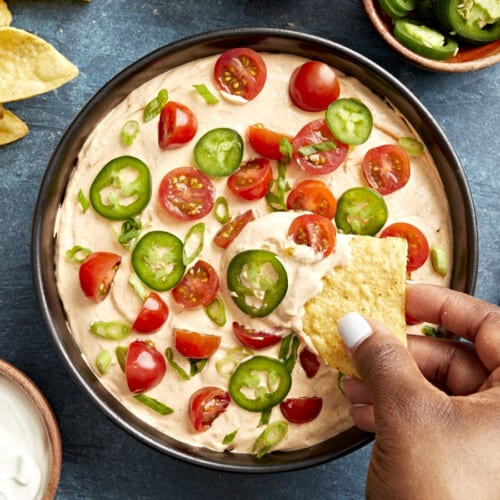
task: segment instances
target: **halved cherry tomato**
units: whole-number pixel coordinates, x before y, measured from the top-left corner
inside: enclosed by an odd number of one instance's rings
[[[262,349],[269,347],[278,343],[282,340],[282,336],[277,333],[272,333],[248,328],[234,321],[232,325],[234,334],[241,344],[252,349]]]
[[[331,219],[335,216],[337,204],[336,199],[326,184],[322,181],[314,179],[307,179],[298,183],[290,192],[287,199],[287,208],[293,210],[303,210],[315,213]]]
[[[226,410],[231,400],[229,393],[217,387],[208,386],[200,389],[193,393],[189,401],[189,417],[194,428],[198,432],[202,432],[208,430],[211,426],[214,420],[222,413]]]
[[[305,214],[297,217],[292,221],[288,231],[288,235],[293,237],[294,242],[301,245],[306,245],[312,248],[316,252],[321,252],[325,257],[332,253],[336,242],[336,230],[330,219],[317,214]]]
[[[228,187],[234,194],[246,200],[256,200],[264,197],[268,190],[273,177],[270,161],[264,158],[257,158],[244,162],[228,179]]]
[[[193,220],[202,218],[211,211],[215,203],[215,189],[212,182],[209,177],[194,167],[179,167],[170,171],[163,177],[159,189],[159,202],[169,215],[182,220]]]
[[[391,193],[400,189],[407,183],[410,177],[410,160],[408,155],[402,147],[397,145],[383,145],[368,150],[363,160],[362,165],[364,175],[369,185],[380,193],[384,195]]]
[[[161,149],[165,150],[178,148],[193,139],[197,131],[198,127],[197,119],[193,112],[186,106],[174,101],[168,101],[161,111],[158,127],[158,142]]]
[[[219,279],[216,271],[212,265],[202,260],[198,260],[186,273],[179,283],[172,289],[172,294],[174,299],[177,303],[185,308],[205,307],[213,301],[220,287]]]
[[[304,370],[308,378],[313,378],[317,373],[320,367],[320,362],[318,356],[306,347],[304,347],[300,353],[299,358],[300,364]]]
[[[344,161],[348,152],[348,146],[336,139],[330,131],[324,119],[319,119],[306,124],[298,133],[294,138],[292,142],[294,152],[293,157],[297,164],[305,171],[314,174],[325,174],[330,173],[337,169]],[[314,151],[304,155],[304,147],[308,148],[312,147]]]
[[[422,320],[417,320],[419,319],[414,318],[407,313],[405,313],[405,318],[407,326],[408,325],[414,325],[422,323]]]
[[[236,238],[247,224],[255,219],[255,217],[252,210],[249,210],[239,215],[229,222],[223,226],[216,234],[213,239],[214,244],[222,248],[227,248],[232,241]]]
[[[280,150],[280,142],[283,138],[292,142],[292,137],[268,129],[260,125],[252,125],[248,127],[248,140],[251,146],[256,153],[266,158],[277,160],[281,160],[283,156]]]
[[[137,317],[132,326],[135,331],[142,333],[151,333],[157,331],[165,322],[168,316],[169,312],[168,306],[156,292],[150,292],[144,301],[141,309]]]
[[[322,397],[301,397],[299,398],[290,398],[283,400],[280,404],[280,409],[285,418],[292,423],[301,424],[310,422],[318,416],[322,408]]]
[[[79,273],[79,277],[81,288],[84,294],[96,303],[102,302],[106,298],[108,294],[115,275],[121,262],[121,256],[110,252],[94,252],[89,255],[80,266]]]
[[[166,363],[164,357],[152,346],[148,342],[136,340],[131,343],[128,348],[125,363],[125,373],[128,386],[130,391],[134,393],[139,393],[147,391],[159,384],[163,377],[166,371]]]
[[[379,237],[397,237],[406,238],[408,245],[407,271],[410,272],[420,268],[426,261],[429,255],[429,247],[427,239],[423,233],[416,227],[408,223],[398,222],[388,226],[380,233]]]
[[[184,356],[191,359],[205,359],[210,357],[219,347],[221,340],[221,336],[205,334],[181,329],[176,329],[174,332],[176,349]]]
[[[267,76],[267,69],[263,58],[255,51],[249,48],[234,48],[226,51],[217,59],[214,69],[214,75],[217,86],[223,92],[240,97],[248,101],[254,99],[261,91],[265,83]]]
[[[292,100],[296,106],[305,111],[317,111],[326,110],[329,104],[337,99],[340,94],[340,85],[335,72],[332,68],[323,62],[315,61],[308,61],[297,68],[293,71],[289,85],[289,93]]]

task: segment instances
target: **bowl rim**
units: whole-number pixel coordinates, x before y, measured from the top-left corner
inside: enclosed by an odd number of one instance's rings
[[[440,72],[447,72],[452,73],[467,72],[479,70],[492,66],[500,62],[500,40],[485,45],[495,44],[498,49],[493,53],[477,59],[467,60],[438,60],[425,57],[416,53],[405,46],[396,38],[388,27],[381,14],[378,0],[363,0],[365,10],[370,20],[378,33],[394,51],[404,57],[412,63],[423,69]],[[481,47],[477,45],[477,50]]]
[[[250,46],[257,50],[296,53],[342,66],[341,70],[362,79],[369,75],[377,89],[391,88],[399,97],[400,104],[408,102],[414,118],[429,124],[432,134],[427,138],[435,152],[448,159],[452,166],[447,179],[453,186],[454,196],[462,200],[465,209],[458,220],[463,220],[466,245],[456,271],[458,289],[472,294],[475,288],[478,258],[476,217],[471,195],[461,164],[438,124],[415,96],[388,72],[362,55],[338,43],[316,36],[286,29],[270,28],[230,28],[191,35],[158,48],[122,70],[97,91],[72,121],[53,152],[42,180],[33,216],[32,237],[32,267],[35,290],[46,330],[64,366],[75,383],[106,417],[137,439],[157,450],[191,464],[229,472],[261,473],[280,472],[306,468],[338,458],[367,444],[373,439],[373,435],[352,427],[339,435],[311,448],[270,454],[258,461],[249,454],[231,454],[231,464],[227,454],[190,446],[167,437],[145,424],[124,408],[106,391],[81,357],[75,361],[70,354],[75,351],[76,344],[71,337],[57,292],[53,257],[55,216],[76,157],[94,124],[141,82],[146,81],[170,67],[236,46]],[[338,443],[338,447],[330,449],[332,442]]]
[[[57,420],[49,403],[44,395],[32,379],[26,374],[12,364],[0,358],[0,375],[4,376],[16,385],[31,401],[41,420],[46,431],[47,437],[50,447],[49,466],[49,470],[44,492],[43,498],[51,498],[55,497],[59,482],[62,465],[62,444],[60,432]]]

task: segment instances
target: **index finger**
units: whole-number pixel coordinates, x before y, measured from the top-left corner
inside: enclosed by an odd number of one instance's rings
[[[475,343],[477,353],[483,364],[491,371],[500,366],[500,308],[494,305],[460,292],[433,285],[419,284],[407,287],[406,308],[407,313],[417,319],[441,325],[449,331],[459,336],[467,339]]]

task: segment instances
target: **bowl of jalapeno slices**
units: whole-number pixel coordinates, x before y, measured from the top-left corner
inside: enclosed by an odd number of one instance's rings
[[[500,62],[500,13],[497,2],[493,0],[480,1],[470,0],[363,0],[365,9],[374,27],[386,42],[395,50],[413,64],[428,70],[447,72],[467,72],[485,68]]]
[[[328,254],[341,233],[376,236],[394,206],[385,201],[408,182],[408,176],[383,190],[376,180],[362,180],[362,158],[358,154],[356,174],[347,179],[347,153],[383,135],[395,144],[373,147],[376,161],[382,153],[407,161],[432,166],[433,175],[425,182],[438,187],[433,201],[426,197],[425,207],[438,207],[427,219],[442,219],[448,253],[436,271],[428,257],[427,270],[456,290],[473,293],[479,256],[474,206],[461,163],[438,124],[415,96],[392,75],[360,54],[327,39],[288,30],[264,28],[226,29],[192,36],[162,47],[127,67],[101,88],[76,116],[53,153],[43,177],[33,219],[32,258],[34,284],[46,330],[63,365],[79,389],[109,419],[139,441],[167,455],[189,463],[218,470],[251,473],[283,472],[308,467],[341,457],[371,442],[373,436],[353,426],[337,375],[318,358],[295,331],[266,321],[284,302],[307,292],[323,261],[309,254]],[[217,60],[234,57],[235,49],[242,62],[265,60],[267,68],[244,89],[236,85],[217,91]],[[304,112],[304,103],[314,108],[323,97],[298,84],[288,91],[298,69],[305,71],[298,83],[326,74],[328,95],[316,110]],[[299,203],[310,188],[321,197],[322,215]],[[325,180],[336,168],[346,179],[335,198]],[[366,103],[340,92],[335,72],[348,90],[361,88]],[[257,244],[262,236],[278,241],[282,232],[286,245],[273,247]],[[312,240],[302,237],[313,222],[325,235]],[[329,415],[344,419],[335,435]],[[402,132],[386,135],[395,120],[401,123]],[[190,109],[197,118],[198,133],[193,135]],[[291,326],[296,318],[294,309],[286,309]],[[311,388],[307,394],[293,393],[298,386]],[[255,122],[263,116],[276,127]],[[171,113],[179,117],[177,135]],[[286,256],[298,256],[293,268]],[[102,145],[104,154],[92,155]],[[298,440],[280,447],[288,438]],[[263,323],[273,327],[262,332]]]

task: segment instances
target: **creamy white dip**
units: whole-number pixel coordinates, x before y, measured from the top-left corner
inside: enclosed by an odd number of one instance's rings
[[[297,213],[275,213],[271,215],[265,201],[251,202],[240,200],[228,190],[225,179],[214,179],[217,195],[227,198],[233,217],[252,207],[256,218],[225,251],[211,243],[220,226],[211,213],[202,220],[206,223],[205,245],[199,257],[218,268],[228,322],[221,328],[214,325],[202,309],[185,311],[173,301],[169,291],[161,294],[170,307],[169,319],[159,332],[146,337],[133,333],[126,341],[114,342],[96,337],[88,331],[94,321],[126,320],[132,324],[142,305],[128,283],[131,254],[117,243],[121,222],[113,223],[99,216],[91,209],[83,213],[77,199],[80,189],[88,196],[89,188],[96,175],[107,162],[120,155],[133,155],[143,160],[150,168],[153,180],[153,198],[141,216],[145,231],[160,229],[175,233],[182,241],[193,222],[182,222],[167,215],[158,203],[158,186],[164,175],[173,168],[193,165],[193,147],[199,137],[209,130],[218,127],[231,127],[245,138],[248,125],[262,123],[267,128],[293,136],[308,122],[323,117],[324,113],[303,112],[291,104],[288,94],[288,84],[292,70],[306,60],[292,55],[264,54],[268,75],[264,89],[253,101],[243,104],[224,99],[215,105],[208,105],[193,89],[193,84],[205,84],[216,94],[212,76],[215,56],[186,64],[155,78],[134,91],[99,124],[83,146],[57,219],[57,283],[71,330],[87,362],[96,372],[104,386],[125,406],[151,425],[180,441],[217,450],[224,450],[223,437],[239,428],[232,446],[235,452],[249,452],[263,428],[258,426],[260,415],[243,410],[233,403],[214,422],[208,431],[199,434],[193,430],[187,414],[189,396],[200,387],[212,385],[227,389],[227,381],[217,372],[215,364],[237,345],[231,326],[234,319],[252,328],[283,326],[303,336],[301,322],[305,302],[321,290],[321,278],[336,265],[349,263],[348,238],[338,235],[336,253],[322,261],[307,247],[295,245],[286,235],[290,223]],[[221,345],[202,372],[188,381],[183,381],[173,369],[169,368],[162,382],[147,394],[174,408],[174,414],[161,416],[135,400],[127,387],[125,377],[116,360],[103,377],[95,369],[95,359],[102,349],[113,352],[117,345],[125,345],[138,338],[151,339],[161,353],[171,345],[173,327],[221,335]],[[251,320],[233,304],[225,284],[225,270],[231,257],[242,250],[266,247],[279,255],[288,273],[289,287],[284,300],[272,314],[259,320]],[[409,222],[419,227],[426,235],[429,241],[442,247],[448,256],[452,255],[448,207],[442,185],[429,153],[425,151],[423,155],[411,158],[411,178],[404,188],[385,197],[389,212],[388,224],[397,221]],[[287,435],[277,448],[294,449],[311,446],[339,433],[352,425],[347,404],[337,384],[337,372],[322,364],[317,376],[308,380],[298,361],[292,373],[292,387],[288,397],[319,396],[323,398],[323,409],[315,421],[305,424],[290,424]],[[321,177],[337,198],[349,187],[366,185],[360,168],[361,160],[368,149],[379,145],[396,143],[399,137],[417,137],[398,112],[355,79],[339,74],[342,97],[357,97],[370,107],[374,120],[374,127],[368,142],[350,150],[347,160],[333,173]],[[142,122],[142,109],[162,88],[168,89],[170,99],[188,106],[198,116],[198,131],[193,141],[182,148],[164,151],[157,145],[157,119],[147,123]],[[83,295],[78,281],[78,266],[67,259],[66,252],[76,244],[97,251],[110,251],[122,254],[122,262],[109,296],[97,306]],[[131,147],[122,146],[120,132],[124,122],[132,119],[140,122],[140,133]],[[447,285],[448,280],[434,272],[429,261],[412,275],[413,280]],[[287,179],[291,186],[309,175],[292,163],[287,168]],[[257,353],[276,357],[280,347],[276,346]],[[271,421],[283,419],[279,407],[272,409]],[[244,160],[256,155],[245,142]],[[187,369],[188,362],[177,352],[175,360]],[[284,251],[293,246],[294,252]]]
[[[39,411],[30,399],[17,384],[0,374],[0,500],[30,500],[42,498],[48,480],[50,457],[50,446],[47,434]]]

